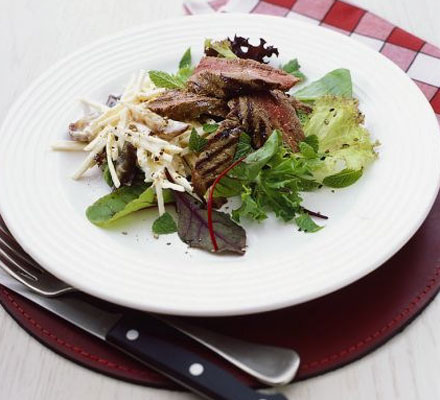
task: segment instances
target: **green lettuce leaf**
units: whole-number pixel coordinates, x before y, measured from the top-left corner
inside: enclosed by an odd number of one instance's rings
[[[205,39],[204,47],[205,49],[205,53],[212,49],[220,56],[224,58],[233,59],[238,58],[233,52],[231,48],[231,42],[227,39],[220,41],[212,41],[214,40],[207,38],[209,39]]]
[[[301,89],[294,93],[294,96],[299,100],[304,102],[313,101],[325,95],[331,95],[352,98],[352,83],[350,71],[346,69],[337,69],[330,72],[318,80]]]
[[[317,136],[315,135],[309,135],[304,138],[303,142],[307,143],[308,145],[312,147],[316,154],[319,150],[319,140]]]
[[[325,96],[316,100],[310,119],[304,127],[305,137],[317,136],[319,143],[320,160],[315,162],[312,169],[313,176],[316,180],[325,184],[324,179],[337,174],[344,170],[357,171],[353,174],[360,176],[356,179],[346,180],[354,183],[362,175],[361,171],[377,158],[375,150],[376,143],[372,143],[368,130],[362,125],[364,118],[358,108],[358,101],[354,99],[331,96]],[[327,183],[332,182],[327,179]]]
[[[298,109],[296,112],[302,126],[305,126],[309,119],[309,114],[303,111]]]
[[[305,141],[303,141],[299,143],[299,149],[304,158],[309,159],[313,159],[317,157],[317,154],[314,148],[309,144]]]
[[[107,227],[119,219],[136,211],[156,205],[156,198],[155,193],[152,187],[145,184],[140,185],[128,186],[122,187],[107,195],[100,198],[93,204],[87,208],[86,215],[90,222],[101,227]],[[173,199],[170,191],[166,189],[163,193],[165,202],[171,202]]]

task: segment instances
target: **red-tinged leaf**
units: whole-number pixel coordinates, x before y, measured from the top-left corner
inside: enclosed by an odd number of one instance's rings
[[[213,222],[212,213],[213,215],[213,201],[214,203],[213,197],[216,186],[223,177],[232,169],[243,161],[245,157],[243,157],[236,161],[223,171],[214,181],[212,186],[209,191],[209,194],[207,206],[208,228],[209,233],[213,247],[214,252],[217,252],[219,248],[217,243],[216,238]]]
[[[233,40],[229,39],[231,46],[232,52],[240,58],[251,59],[258,61],[262,63],[268,63],[265,61],[265,57],[269,58],[273,55],[276,55],[278,58],[278,49],[272,46],[266,46],[266,41],[260,37],[260,43],[256,46],[251,45],[248,38],[246,38],[235,35]]]
[[[188,194],[179,192],[174,192],[177,211],[179,216],[178,223],[178,233],[180,238],[191,247],[196,247],[211,251],[214,251],[214,247],[210,237],[208,223],[208,214],[207,210],[203,208],[203,204]],[[246,233],[244,229],[233,221],[228,214],[213,210],[212,215],[212,220],[216,241],[218,247],[217,252],[232,252],[240,254],[244,254],[246,245]]]

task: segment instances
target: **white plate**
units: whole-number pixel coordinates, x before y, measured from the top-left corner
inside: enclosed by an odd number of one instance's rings
[[[52,273],[81,290],[113,302],[139,309],[172,314],[213,316],[242,314],[270,310],[303,302],[331,292],[356,280],[377,268],[403,246],[418,228],[431,208],[439,187],[440,167],[440,137],[437,122],[430,106],[416,86],[403,72],[386,58],[349,38],[326,29],[291,20],[265,16],[237,15],[211,15],[174,19],[138,27],[92,44],[58,63],[34,83],[12,107],[3,125],[0,137],[0,189],[0,210],[15,237],[32,256]],[[204,37],[223,38],[236,33],[256,39],[262,37],[280,49],[280,63],[298,57],[310,81],[337,67],[345,67],[351,70],[357,96],[373,137],[381,140],[380,157],[355,186],[334,193],[323,190],[305,197],[305,206],[331,216],[324,229],[314,234],[299,233],[292,224],[283,224],[271,219],[259,225],[246,224],[249,248],[245,256],[218,256],[188,248],[174,234],[154,240],[149,229],[157,211],[146,211],[126,219],[110,230],[99,229],[88,222],[84,214],[86,207],[108,190],[96,170],[77,183],[69,177],[85,155],[51,152],[50,143],[65,137],[67,125],[81,114],[76,98],[83,96],[103,101],[109,93],[118,94],[130,74],[140,68],[174,70],[183,51],[190,45],[198,59]]]

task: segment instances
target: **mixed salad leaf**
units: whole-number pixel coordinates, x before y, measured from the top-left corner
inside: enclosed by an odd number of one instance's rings
[[[294,94],[297,99],[306,102],[314,101],[323,96],[331,95],[352,98],[352,85],[351,74],[349,70],[341,68],[332,71],[323,76],[322,78],[295,92]]]
[[[371,141],[369,131],[362,125],[364,118],[358,108],[358,101],[352,98],[331,96],[326,95],[317,99],[314,103],[314,109],[308,121],[304,126],[305,138],[316,137],[319,144],[320,162],[317,162],[313,170],[313,177],[318,181],[333,187],[345,187],[355,182],[362,175],[362,171],[378,157],[375,148],[379,143]],[[341,178],[345,176],[345,186],[341,186]],[[343,175],[335,176],[343,171]],[[335,186],[335,179],[339,181]]]
[[[86,215],[90,222],[101,227],[107,227],[124,217],[139,210],[155,206],[156,204],[156,195],[152,187],[146,184],[140,184],[142,185],[124,186],[115,190],[111,193],[100,198],[86,210]],[[165,203],[173,202],[171,191],[167,190],[163,192]]]
[[[340,67],[291,94],[300,105],[296,110],[303,132],[303,139],[292,149],[283,142],[283,132],[275,128],[259,149],[254,149],[252,132],[242,131],[237,141],[232,164],[217,177],[203,198],[195,195],[190,186],[190,177],[181,172],[177,173],[174,161],[159,172],[167,179],[166,185],[158,189],[155,172],[148,180],[143,174],[151,169],[153,161],[164,155],[164,148],[154,146],[165,143],[170,153],[165,154],[171,160],[183,142],[173,141],[174,135],[168,143],[156,137],[144,136],[136,116],[131,133],[138,141],[151,140],[150,160],[134,141],[123,141],[119,149],[109,132],[106,144],[99,141],[99,135],[88,144],[100,146],[94,157],[99,158],[103,178],[113,191],[99,199],[87,209],[86,214],[90,222],[101,227],[108,227],[128,215],[142,209],[159,206],[160,216],[153,222],[152,229],[155,236],[176,233],[189,246],[214,251],[244,254],[246,246],[246,232],[240,224],[246,221],[262,222],[272,213],[283,222],[296,224],[298,230],[308,233],[317,232],[323,228],[311,217],[328,218],[318,213],[307,210],[303,205],[302,192],[315,190],[323,186],[340,189],[352,185],[361,178],[365,170],[377,157],[376,148],[379,142],[373,142],[367,129],[363,126],[364,117],[359,110],[359,102],[353,96],[353,87],[350,71]],[[251,45],[248,39],[237,36],[218,41],[206,39],[204,45],[205,55],[230,59],[249,58],[265,64],[267,58],[278,54],[278,50],[261,39],[258,46]],[[174,121],[149,112],[148,117],[158,126],[165,127],[169,122],[184,127],[178,134],[186,137],[186,154],[196,157],[205,150],[210,138],[221,126],[221,118],[213,119],[203,116],[197,121]],[[148,73],[153,90],[174,89],[186,91],[187,81],[194,71],[191,52],[189,47],[180,59],[177,72],[173,74],[154,70]],[[296,57],[279,68],[305,82],[306,78]],[[213,210],[213,203],[221,204],[232,196],[238,198],[241,204],[230,213]],[[164,204],[176,203],[177,224],[172,214],[164,210]],[[112,107],[118,108],[120,99],[124,100],[124,95],[116,98]],[[138,104],[132,106],[136,113],[143,113]],[[122,186],[115,185],[115,175],[121,179]],[[120,122],[109,130],[119,130]]]
[[[280,131],[274,131],[263,147],[247,156],[242,163],[229,172],[219,183],[215,189],[215,195],[220,196],[241,195],[242,205],[232,213],[234,220],[239,221],[243,217],[261,221],[267,218],[267,213],[271,211],[279,218],[286,222],[293,220],[296,215],[303,212],[300,192],[305,191],[317,186],[317,183],[313,181],[311,174],[311,165],[309,165],[309,159],[302,154],[294,154],[287,150],[282,141],[282,137]],[[314,153],[312,147],[303,143]]]
[[[211,56],[217,57],[217,56],[225,58],[232,59],[238,58],[236,54],[232,51],[230,39],[227,39],[219,41],[214,41],[211,39],[206,39],[204,44],[205,54]]]
[[[302,71],[300,70],[301,68],[297,58],[291,60],[285,64],[281,66],[281,69],[290,74],[300,79],[300,81],[305,81],[306,77]]]
[[[178,234],[181,240],[186,243],[191,247],[201,248],[210,251],[214,251],[214,246],[210,236],[210,232],[208,218],[208,212],[205,206],[199,201],[189,194],[175,192],[176,208],[179,216],[178,223]],[[241,226],[233,222],[229,214],[214,210],[212,216],[214,230],[217,246],[216,252],[232,252],[240,254],[244,254],[246,245],[246,232]]]
[[[149,76],[151,80],[157,88],[176,89],[184,89],[187,80],[192,74],[194,70],[194,67],[192,67],[192,59],[191,50],[192,49],[188,48],[183,55],[179,63],[179,68],[176,74],[171,74],[166,72],[160,71],[155,70],[149,71]]]
[[[175,221],[171,214],[169,212],[165,212],[165,213],[158,217],[154,222],[152,226],[152,230],[154,234],[159,235],[169,234],[173,233],[177,231],[177,226]]]
[[[198,134],[196,130],[193,128],[191,132],[189,140],[189,144],[188,146],[191,151],[196,153],[200,153],[206,145],[208,140]]]
[[[260,38],[260,43],[256,46],[249,43],[249,38],[246,38],[235,35],[233,40],[229,38],[219,41],[214,41],[211,39],[206,39],[204,46],[206,56],[222,57],[232,59],[236,58],[251,59],[263,63],[268,63],[264,58],[269,58],[274,55],[278,56],[279,54],[278,49],[273,46],[267,45],[264,39]]]

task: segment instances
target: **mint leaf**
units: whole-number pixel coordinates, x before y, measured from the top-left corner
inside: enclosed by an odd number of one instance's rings
[[[234,157],[234,161],[246,156],[254,151],[251,143],[252,141],[251,137],[247,134],[243,132],[240,136],[239,139]]]
[[[297,58],[291,60],[287,63],[282,66],[281,65],[281,69],[290,74],[298,78],[302,81],[303,81],[307,78],[306,77],[300,70],[301,67],[297,59]]]
[[[194,152],[196,153],[200,153],[206,145],[208,141],[208,140],[200,136],[194,128],[193,128],[190,135],[189,144],[189,149]]]
[[[319,140],[317,136],[315,135],[309,135],[311,136],[306,136],[302,142],[306,143],[310,146],[312,147],[315,152],[318,152],[319,148]]]
[[[362,169],[359,170],[346,169],[336,174],[325,177],[323,181],[323,184],[329,187],[336,188],[343,188],[349,186],[353,184],[361,177],[363,173]]]
[[[299,143],[299,148],[302,155],[307,159],[312,159],[317,157],[317,155],[313,147],[304,141],[303,141]]]
[[[185,68],[187,67],[191,67],[192,61],[191,50],[190,46],[185,52],[182,57],[179,63],[179,69]]]
[[[180,80],[183,85],[184,85],[191,75],[193,74],[194,68],[190,66],[186,67],[184,67],[179,69],[175,77],[179,80]]]
[[[299,228],[299,229],[305,232],[310,233],[318,231],[323,228],[323,227],[316,224],[308,214],[304,213],[295,218],[296,225],[297,224]]]
[[[212,133],[216,131],[218,129],[219,125],[220,124],[204,124],[202,128],[205,133]]]
[[[166,212],[164,214],[157,218],[154,222],[152,226],[153,233],[158,235],[169,234],[176,232],[177,232],[177,227],[176,223],[170,213]]]
[[[182,89],[184,86],[184,82],[182,78],[173,75],[162,71],[149,71],[149,75],[151,80],[156,86],[160,88],[175,89]]]
[[[148,72],[151,80],[157,87],[171,89],[183,89],[188,79],[193,73],[194,69],[191,65],[191,51],[189,47],[182,57],[179,63],[179,70],[175,75],[160,71],[153,70]]]

